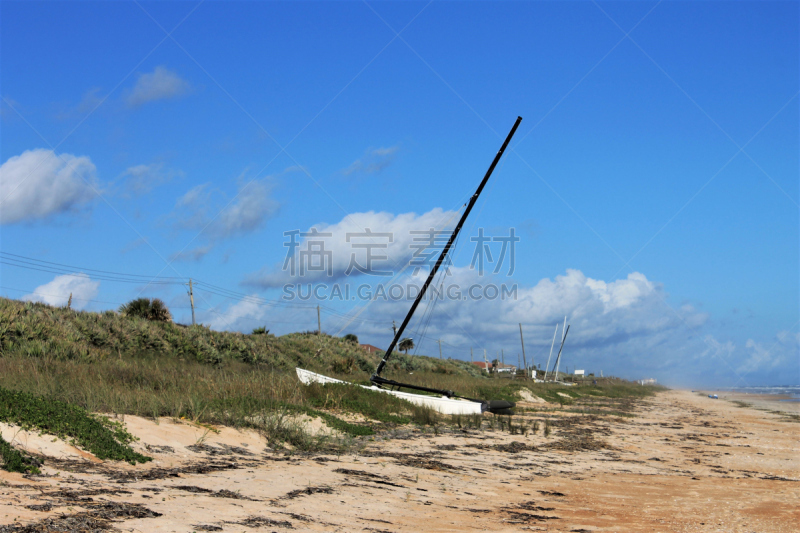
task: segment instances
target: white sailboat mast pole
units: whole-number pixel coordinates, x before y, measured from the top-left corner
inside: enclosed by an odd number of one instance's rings
[[[556,366],[554,377],[554,380],[557,381],[558,377],[558,368],[559,368],[561,349],[559,352],[559,356],[557,357]],[[565,339],[566,333],[566,323],[567,317],[565,316],[564,322],[564,326],[562,329],[563,334],[562,339],[562,346],[563,348],[563,343]]]
[[[551,358],[554,345],[554,343],[557,333],[558,328],[558,324],[556,324],[555,327],[553,339],[551,344],[551,348],[546,365],[543,380],[546,381],[549,365]]]

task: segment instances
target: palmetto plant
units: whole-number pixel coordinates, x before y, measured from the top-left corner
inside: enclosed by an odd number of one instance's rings
[[[400,341],[397,348],[407,354],[411,350],[415,347],[413,340],[410,338],[405,338]]]
[[[171,314],[164,302],[157,298],[152,299],[144,298],[137,298],[123,305],[119,308],[119,312],[125,316],[142,318],[155,321],[166,322],[170,322],[172,318]]]

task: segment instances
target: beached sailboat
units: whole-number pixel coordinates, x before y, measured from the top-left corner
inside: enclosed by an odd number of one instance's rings
[[[403,321],[397,330],[375,371],[370,378],[371,386],[363,387],[400,397],[418,405],[428,406],[443,414],[479,414],[486,411],[498,414],[512,414],[511,410],[516,404],[501,400],[482,400],[465,397],[448,390],[424,387],[417,385],[403,383],[382,377],[381,374],[418,306],[424,297],[428,288],[453,247],[457,237],[476,202],[523,118],[518,117],[475,192],[471,197],[462,215]],[[296,368],[299,380],[305,384],[316,383],[346,383],[346,382],[302,369]],[[418,394],[400,391],[400,389],[413,390],[429,394]]]

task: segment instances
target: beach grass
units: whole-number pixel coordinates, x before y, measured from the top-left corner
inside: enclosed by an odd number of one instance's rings
[[[410,403],[393,396],[346,385],[301,385],[293,369],[298,366],[356,383],[366,383],[382,354],[367,352],[351,341],[313,332],[276,336],[263,332],[252,334],[214,331],[202,326],[189,327],[120,315],[112,311],[92,313],[0,298],[0,387],[7,410],[2,419],[68,438],[100,457],[137,462],[145,459],[130,452],[124,432],[91,413],[184,419],[199,423],[259,429],[273,444],[288,443],[295,449],[310,450],[331,445],[331,438],[313,438],[294,419],[301,414],[319,418],[347,438],[364,437],[394,426],[412,424],[436,428],[449,422],[433,410]],[[596,385],[567,386],[488,376],[469,362],[397,354],[392,357],[384,372],[387,378],[433,388],[453,390],[465,398],[519,400],[522,389],[563,407],[572,403],[646,396],[658,390],[617,380],[605,380]],[[98,443],[86,438],[90,433],[103,436]],[[16,464],[23,459],[9,459]]]

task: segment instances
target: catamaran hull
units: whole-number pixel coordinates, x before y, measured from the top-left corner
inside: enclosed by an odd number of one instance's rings
[[[445,396],[437,397],[383,389],[373,386],[358,385],[363,388],[392,395],[408,401],[414,404],[428,407],[433,409],[440,413],[450,415],[462,415],[481,414],[484,410],[484,404],[472,401],[450,398]],[[350,384],[344,381],[332,378],[306,370],[300,368],[296,368],[297,375],[301,382],[307,385],[313,383],[327,384],[327,383]]]

